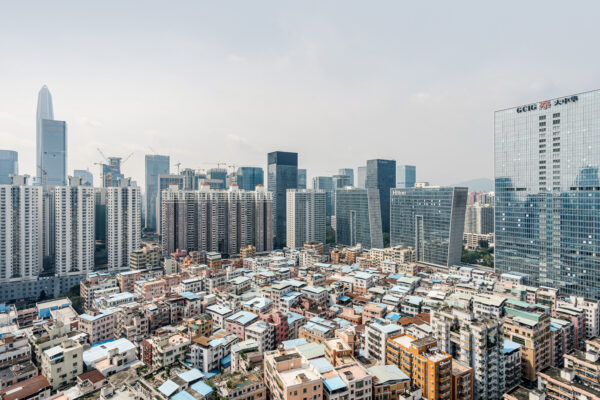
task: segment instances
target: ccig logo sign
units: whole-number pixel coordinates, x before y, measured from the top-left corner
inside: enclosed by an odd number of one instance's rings
[[[554,100],[553,101],[547,100],[541,102],[519,107],[515,110],[519,113],[536,110],[539,108],[541,110],[546,110],[550,108],[554,105],[555,106],[563,105],[569,103],[573,103],[578,101],[578,96],[574,95],[576,96],[572,96]]]

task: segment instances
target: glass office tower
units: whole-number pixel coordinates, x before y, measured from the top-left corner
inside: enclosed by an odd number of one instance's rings
[[[408,165],[397,165],[396,182],[396,188],[411,188],[415,186],[416,180],[416,166]]]
[[[0,150],[0,184],[11,184],[12,182],[11,175],[18,175],[18,154],[16,151],[8,150]]]
[[[352,246],[360,244],[365,248],[383,248],[383,238],[381,226],[381,219],[379,191],[375,189],[362,189],[350,187],[335,190],[336,242],[343,245]]]
[[[466,204],[468,189],[464,187],[446,187],[428,186],[421,188],[393,189],[391,193],[391,225],[390,240],[392,246],[398,245],[415,248],[417,261],[433,264],[448,266],[459,264],[461,259]]]
[[[498,271],[525,274],[527,284],[556,287],[567,293],[600,299],[600,180],[598,175],[600,166],[600,90],[541,101],[495,112],[495,264]]]
[[[333,178],[328,176],[319,176],[313,177],[312,184],[312,188],[318,190],[324,190],[326,197],[326,221],[327,225],[331,225],[331,218],[334,214],[334,197],[335,190],[333,180]]]
[[[86,170],[74,170],[73,175],[75,177],[80,177],[82,180],[81,184],[84,186],[93,186],[93,175],[90,171]]]
[[[41,122],[41,151],[42,149],[41,160],[38,170],[43,172],[41,180],[42,184],[53,186],[66,186],[67,165],[66,134],[67,136],[66,126],[66,122],[62,121],[50,120],[43,119]]]
[[[287,189],[297,189],[298,183],[298,153],[277,151],[268,153],[268,191],[273,192],[274,233],[275,235],[274,248],[279,249],[285,245],[286,239],[286,193]]]
[[[157,216],[158,212],[157,207],[157,201],[159,186],[158,176],[163,175],[168,175],[170,172],[170,157],[165,155],[159,155],[153,154],[145,156],[145,190],[146,194],[145,199],[146,206],[145,215],[145,228],[150,231],[157,232]]]
[[[390,232],[390,190],[396,187],[396,160],[388,160],[377,159],[373,160],[367,160],[366,189],[378,189],[379,191],[382,226],[383,232]]]
[[[338,171],[338,175],[341,175],[346,176],[345,182],[346,186],[354,186],[354,170],[351,168],[340,168]]]
[[[297,183],[298,189],[307,189],[307,170],[305,169],[298,169],[298,181]]]
[[[36,163],[35,167],[36,171],[36,184],[42,184],[43,172],[38,166],[42,166],[42,155],[44,151],[42,147],[42,120],[53,120],[54,118],[52,97],[48,88],[45,84],[38,93],[38,99],[36,115]]]
[[[257,185],[264,185],[264,173],[263,168],[257,167],[239,167],[237,171],[237,183],[240,189],[245,190],[254,191]]]
[[[367,168],[366,166],[359,166],[357,169],[357,181],[356,186],[359,188],[366,188],[366,184]]]

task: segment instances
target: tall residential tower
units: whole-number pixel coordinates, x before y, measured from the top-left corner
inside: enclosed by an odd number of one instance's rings
[[[275,151],[268,154],[268,191],[273,193],[274,231],[275,236],[274,245],[275,248],[282,248],[286,242],[286,193],[287,189],[297,189],[298,183],[298,153],[289,152]]]

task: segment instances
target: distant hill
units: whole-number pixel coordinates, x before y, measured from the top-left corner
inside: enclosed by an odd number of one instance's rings
[[[493,183],[492,179],[486,178],[479,178],[466,181],[451,185],[455,187],[468,187],[469,191],[493,191],[494,189]]]

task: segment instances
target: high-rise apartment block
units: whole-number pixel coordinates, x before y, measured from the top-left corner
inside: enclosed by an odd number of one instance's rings
[[[367,160],[366,189],[375,189],[379,191],[380,208],[381,216],[381,224],[383,232],[390,232],[390,190],[396,187],[396,160],[390,160],[376,159],[372,160]]]
[[[393,189],[391,197],[391,244],[415,248],[417,261],[434,264],[448,266],[460,263],[461,257],[467,192],[467,188],[426,186],[422,188]]]
[[[495,264],[498,271],[525,274],[527,284],[555,287],[567,293],[596,299],[600,297],[600,233],[597,228],[600,224],[600,176],[600,90],[550,99],[495,112]]]
[[[474,203],[466,206],[465,219],[465,225],[464,232],[467,233],[484,234],[493,233],[494,229],[494,207],[488,204],[484,204]]]
[[[327,224],[330,225],[331,223],[331,218],[335,213],[334,209],[335,207],[334,201],[335,193],[333,178],[328,176],[319,176],[313,177],[312,184],[312,188],[316,190],[321,190],[325,192],[326,198],[326,210]]]
[[[106,247],[108,258],[108,266],[109,270],[116,270],[129,267],[129,260],[131,252],[139,249],[141,245],[141,198],[140,187],[132,186],[129,178],[127,179],[119,180],[119,186],[99,189],[106,191]]]
[[[162,175],[168,175],[170,171],[170,157],[163,155],[145,155],[145,201],[146,205],[145,210],[145,229],[156,232],[157,226],[157,199],[159,191],[159,186],[158,177]]]
[[[362,189],[348,187],[341,189],[337,189],[335,193],[336,242],[342,244],[349,246],[353,246],[360,244],[365,248],[375,247],[379,248],[383,247],[383,238],[381,226],[381,217],[379,191],[375,189]]]
[[[410,165],[398,165],[396,173],[396,188],[411,188],[415,186],[416,180],[416,166]]]
[[[323,190],[305,189],[288,189],[287,194],[287,246],[292,249],[300,248],[307,242],[316,242],[325,243],[326,235],[326,194]]]
[[[11,185],[0,185],[0,283],[37,278],[42,261],[42,187],[27,185],[27,176],[14,176]]]
[[[11,184],[11,175],[18,175],[18,154],[16,151],[6,150],[0,150],[0,184]]]
[[[286,216],[287,218],[286,207],[287,203],[286,198],[286,193],[287,189],[297,189],[298,185],[298,153],[277,151],[268,153],[268,191],[273,193],[274,232],[275,236],[274,244],[275,248],[281,248],[285,245],[286,239]]]
[[[55,253],[54,251],[56,273],[58,276],[75,275],[82,275],[93,271],[94,266],[95,224],[94,220],[95,212],[95,195],[94,188],[81,185],[81,178],[69,177],[69,186],[58,186],[54,188],[54,200],[55,210],[54,214],[55,240]]]
[[[263,168],[257,167],[239,167],[237,171],[237,183],[238,187],[242,190],[251,191],[255,190],[258,185],[264,185],[264,173]]]
[[[173,187],[162,192],[162,216],[161,231],[163,254],[171,254],[177,250],[217,252],[231,254],[239,254],[241,249],[250,245],[255,246],[258,252],[270,251],[273,247],[273,204],[272,195],[259,185],[255,191],[243,191],[233,184],[229,190],[213,190],[206,184],[197,191],[184,191]]]

